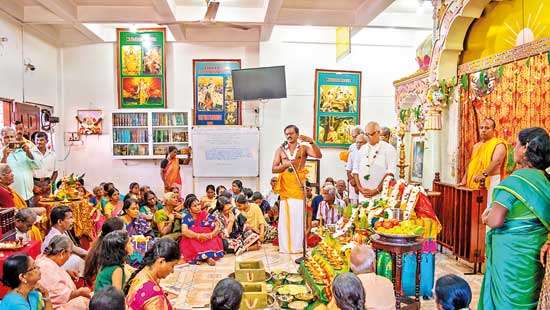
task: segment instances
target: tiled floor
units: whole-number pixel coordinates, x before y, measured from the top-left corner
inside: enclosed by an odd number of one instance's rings
[[[180,310],[197,309],[208,309],[209,298],[216,283],[221,279],[226,277],[233,272],[236,258],[234,255],[228,255],[219,261],[216,266],[212,267],[205,264],[199,265],[187,265],[176,268],[175,272],[168,278],[163,281],[163,285],[167,291],[174,295],[172,302],[176,309]],[[267,271],[282,270],[293,272],[297,272],[297,266],[293,260],[301,255],[284,255],[277,252],[276,248],[270,245],[266,245],[260,250],[246,253],[236,259],[247,260],[254,259],[263,261],[266,267]],[[438,254],[436,258],[436,278],[449,273],[460,275],[468,281],[472,289],[474,296],[471,308],[476,310],[482,278],[482,275],[473,275],[467,276],[463,274],[472,270],[469,267],[457,261],[452,257],[442,254]],[[435,309],[435,305],[433,300],[423,301],[422,302],[422,309]]]

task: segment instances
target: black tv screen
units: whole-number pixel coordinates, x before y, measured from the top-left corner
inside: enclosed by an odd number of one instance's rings
[[[234,92],[234,98],[239,101],[265,99],[287,98],[286,89],[285,66],[275,66],[273,67],[266,67],[235,70],[232,71],[232,77]]]

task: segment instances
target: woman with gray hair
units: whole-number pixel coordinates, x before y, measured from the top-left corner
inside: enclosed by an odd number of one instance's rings
[[[71,255],[73,246],[72,242],[68,236],[64,235],[56,235],[51,240],[49,244],[44,250],[43,254],[36,259],[36,264],[40,269],[42,276],[38,283],[42,286],[48,288],[50,298],[54,309],[87,309],[91,293],[90,289],[86,287],[77,289],[71,275],[76,277],[76,273],[70,274],[60,267],[68,260]]]
[[[357,276],[352,273],[347,273],[343,273],[336,276],[333,282],[332,286],[333,296],[334,294],[333,300],[331,303],[335,302],[339,310],[365,310],[365,294],[364,289],[361,282]]]

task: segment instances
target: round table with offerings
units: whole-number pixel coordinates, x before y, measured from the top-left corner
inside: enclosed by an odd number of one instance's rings
[[[392,261],[392,281],[394,285],[396,300],[396,309],[420,309],[420,274],[422,254],[422,247],[423,239],[415,236],[405,237],[401,237],[383,234],[375,234],[370,236],[371,245],[378,257],[379,252],[384,251],[390,254]],[[402,287],[403,254],[414,253],[416,257],[415,298],[413,299],[403,296]],[[403,303],[408,306],[403,307],[400,305]]]

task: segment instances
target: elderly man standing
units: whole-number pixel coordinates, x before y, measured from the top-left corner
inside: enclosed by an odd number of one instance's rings
[[[29,199],[33,196],[33,171],[39,169],[40,165],[38,151],[34,145],[26,140],[16,139],[16,134],[15,130],[9,127],[5,127],[2,131],[3,145],[1,163],[8,163],[14,174],[14,182],[13,187],[17,193],[19,193],[25,201]]]
[[[351,265],[351,269],[358,277],[361,281],[365,292],[365,309],[374,310],[386,310],[395,309],[396,302],[393,284],[389,279],[374,273],[375,270],[376,256],[375,252],[369,247],[365,245],[359,245],[352,249],[350,259]]]
[[[345,208],[345,202],[337,197],[337,189],[332,185],[326,185],[323,189],[322,195],[324,200],[320,203],[317,215],[317,219],[319,220],[321,225],[329,225],[336,224],[340,218],[342,210]]]
[[[358,195],[357,186],[354,178],[352,174],[354,164],[354,160],[356,152],[357,152],[361,145],[357,140],[357,136],[363,135],[363,131],[360,126],[355,126],[351,131],[351,135],[355,143],[351,144],[348,150],[348,159],[346,165],[346,171],[348,183],[349,193],[349,199],[352,204],[357,204],[358,200]]]
[[[360,203],[364,202],[378,195],[382,190],[383,180],[386,175],[395,175],[397,155],[394,147],[380,139],[380,127],[378,123],[374,122],[369,122],[366,127],[365,134],[369,142],[364,145],[358,150],[354,159],[353,175],[360,193],[359,198]]]

